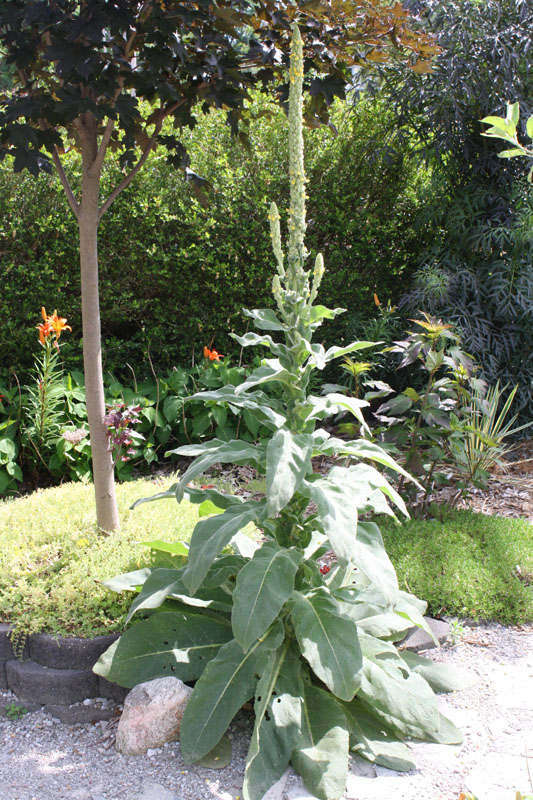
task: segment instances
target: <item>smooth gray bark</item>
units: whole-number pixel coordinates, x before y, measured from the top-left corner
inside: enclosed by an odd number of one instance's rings
[[[115,493],[114,466],[104,419],[106,412],[104,394],[101,343],[101,330],[99,301],[98,242],[100,169],[94,170],[97,147],[96,122],[88,114],[79,127],[82,150],[82,161],[83,167],[81,199],[77,214],[80,242],[80,258],[83,348],[86,400],[91,443],[97,522],[99,528],[105,531],[119,530],[120,524]]]

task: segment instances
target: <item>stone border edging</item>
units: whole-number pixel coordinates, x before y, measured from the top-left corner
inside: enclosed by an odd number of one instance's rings
[[[115,634],[87,639],[79,637],[63,637],[40,633],[28,635],[19,659],[15,653],[10,638],[12,626],[0,622],[0,689],[9,690],[22,701],[33,706],[69,706],[87,699],[99,697],[119,702],[123,702],[128,690],[109,682],[92,672],[92,668],[102,653],[118,638],[119,634]]]
[[[97,707],[93,705],[85,705],[83,701],[94,698],[102,698],[119,703],[123,702],[129,690],[104,679],[92,672],[92,668],[100,656],[120,635],[114,634],[87,639],[79,637],[64,637],[41,633],[31,634],[26,638],[20,659],[15,653],[9,636],[12,630],[10,625],[0,622],[0,690],[10,690],[31,711],[41,708],[66,723],[91,722],[110,718],[114,712],[109,706]],[[435,644],[423,629],[411,628],[404,639],[396,644],[401,649],[408,649],[416,652],[433,648]],[[441,620],[426,618],[438,641],[443,644],[449,633],[449,624]]]

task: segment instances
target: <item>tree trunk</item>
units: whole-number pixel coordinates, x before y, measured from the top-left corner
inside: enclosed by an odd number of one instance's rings
[[[101,344],[98,267],[98,238],[100,174],[92,175],[89,169],[94,160],[96,144],[96,130],[88,129],[82,139],[82,151],[83,171],[81,200],[78,215],[80,250],[83,348],[86,398],[91,443],[97,522],[99,528],[107,532],[120,529],[120,524],[115,494],[114,466],[104,419],[106,413],[104,395]]]

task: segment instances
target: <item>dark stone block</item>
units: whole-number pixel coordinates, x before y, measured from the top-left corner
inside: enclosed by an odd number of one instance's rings
[[[56,705],[48,704],[43,707],[43,711],[50,714],[64,723],[69,725],[93,723],[112,719],[117,713],[116,707],[111,706],[107,707],[76,705]]]
[[[0,662],[0,690],[7,690],[8,688],[7,678],[5,665],[7,660],[2,659]]]
[[[6,663],[7,680],[9,689],[21,699],[43,704],[64,705],[69,705],[85,699],[97,696],[98,684],[96,677],[92,672],[85,670],[62,669],[47,668],[32,661],[24,662],[11,660]]]
[[[97,696],[110,699],[123,704],[125,698],[130,690],[119,685],[108,681],[104,678],[98,676],[98,694]]]
[[[398,644],[399,649],[416,652],[435,648],[436,644],[426,632],[422,628],[414,627],[408,630],[406,637]],[[444,621],[425,617],[426,621],[431,628],[436,638],[440,644],[444,643],[448,637],[450,625]]]
[[[23,659],[29,659],[28,637],[24,642],[22,652],[15,652],[10,638],[10,634],[12,630],[12,626],[4,623],[0,623],[0,661],[13,659],[21,657]]]
[[[96,637],[92,639],[86,639],[78,637],[64,637],[41,633],[29,635],[29,649],[30,657],[34,662],[50,668],[65,669],[91,670],[102,653],[118,638],[119,634]]]

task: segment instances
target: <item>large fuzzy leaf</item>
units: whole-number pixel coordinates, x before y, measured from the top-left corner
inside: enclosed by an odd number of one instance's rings
[[[191,609],[188,613],[162,611],[131,627],[102,654],[94,668],[96,673],[123,686],[132,687],[139,683],[159,677],[174,676],[184,681],[195,680],[199,677],[210,660],[215,657],[221,647],[232,638],[231,628],[228,621],[222,617],[217,618],[204,615]]]
[[[243,383],[236,387],[235,392],[237,396],[257,386],[272,381],[280,381],[288,384],[292,383],[294,379],[291,373],[283,367],[278,359],[265,359],[262,365],[253,371]]]
[[[350,745],[351,749],[370,761],[394,770],[405,771],[415,769],[415,765],[411,760],[409,750],[391,730],[378,718],[373,715],[356,697],[349,703],[343,704],[350,731]]]
[[[397,653],[396,648],[391,644],[360,633],[361,646],[363,651],[363,668],[361,684],[357,697],[368,706],[372,713],[384,722],[389,727],[400,734],[425,739],[438,733],[440,725],[440,719],[435,695],[426,681],[419,675],[411,671]]]
[[[304,690],[304,704],[302,718],[302,731],[300,740],[292,755],[291,760],[295,769],[302,777],[308,790],[323,800],[337,800],[344,794],[348,770],[349,752],[349,734],[345,715],[339,703],[328,692],[307,683]]]
[[[270,335],[261,335],[253,332],[249,332],[241,336],[234,334],[229,335],[234,339],[243,347],[261,345],[268,347],[273,354],[279,357],[287,357],[289,349],[285,344],[275,342]]]
[[[265,502],[248,501],[237,506],[232,506],[221,515],[213,516],[199,521],[195,527],[190,541],[189,562],[183,577],[184,583],[191,594],[195,593],[200,586],[216,556],[229,543],[233,536],[250,522],[258,520],[265,513]]]
[[[299,740],[301,732],[304,686],[301,675],[301,662],[297,652],[292,651],[285,645],[272,653],[264,666],[260,680],[257,685],[255,696],[255,724],[248,754],[243,787],[244,800],[261,800],[275,781],[279,779],[290,761],[291,755]]]
[[[356,622],[341,615],[338,604],[326,589],[318,589],[314,594],[307,596],[299,592],[294,592],[292,599],[291,614],[297,639],[302,653],[316,674],[335,695],[345,700],[351,700],[360,686],[362,658]]]
[[[217,575],[220,579],[218,584],[211,579],[209,588],[204,591],[199,592],[193,597],[188,596],[188,591],[183,579],[185,567],[178,570],[171,568],[156,568],[145,582],[140,592],[132,604],[126,622],[130,620],[134,613],[140,610],[158,608],[170,596],[186,604],[199,607],[210,608],[214,610],[231,611],[231,597],[219,587],[223,583],[222,575]],[[225,569],[224,579],[237,572],[237,568]]]
[[[334,482],[328,477],[302,483],[302,489],[316,505],[321,524],[328,539],[340,563],[346,565],[353,561],[353,544],[355,540],[357,525],[357,507],[363,496],[361,490],[347,491],[343,484]]]
[[[115,576],[112,578],[101,581],[101,584],[110,590],[119,593],[125,591],[134,591],[146,581],[152,572],[152,568],[146,567],[131,572],[125,573]]]
[[[325,352],[325,361],[328,362],[332,360],[348,354],[349,353],[375,346],[381,344],[381,342],[357,341],[345,346],[332,346]]]
[[[216,657],[210,661],[202,675],[196,684],[187,705],[181,725],[181,750],[184,760],[188,763],[195,762],[210,752],[219,741],[236,713],[254,693],[258,675],[261,671],[269,652],[280,647],[284,636],[284,627],[280,623],[262,641],[258,641],[245,653],[234,639],[222,647]]]
[[[368,425],[364,419],[361,409],[369,406],[368,401],[361,400],[338,393],[330,393],[326,395],[326,400],[333,404],[336,408],[337,412],[348,410],[354,415],[361,425],[362,429],[368,429]]]
[[[413,672],[420,674],[427,682],[435,692],[450,692],[471,687],[476,682],[474,677],[446,664],[435,662],[428,658],[423,657],[416,653],[408,651],[402,651],[399,654]]]
[[[283,323],[282,323],[272,309],[243,309],[243,313],[254,320],[255,327],[264,330],[287,331],[287,326]]]
[[[239,571],[233,596],[232,625],[235,637],[245,652],[251,644],[263,634],[276,618],[293,591],[295,576],[303,555],[295,550],[282,549],[275,542],[268,542],[255,552],[254,557]]]
[[[332,437],[323,442],[319,447],[320,452],[326,455],[345,455],[352,456],[362,459],[370,459],[403,475],[411,481],[416,482],[414,478],[406,471],[384,450],[378,445],[365,439],[347,441]]]
[[[357,529],[357,536],[354,546],[354,561],[357,567],[382,594],[387,604],[392,608],[397,601],[399,589],[395,569],[386,552],[381,534],[377,525],[372,522],[360,522]]]
[[[266,491],[268,516],[273,517],[286,506],[300,486],[311,466],[310,460],[313,448],[313,440],[310,435],[300,434],[294,434],[286,428],[280,428],[273,436],[267,445],[266,464]]]
[[[238,394],[234,386],[226,386],[216,390],[200,392],[192,395],[190,399],[197,399],[219,403],[227,403],[232,408],[242,408],[248,411],[263,424],[270,429],[274,430],[286,423],[283,405],[260,390],[246,394]],[[182,448],[177,448],[174,452],[179,454]]]
[[[219,440],[214,440],[217,444],[205,449],[186,470],[175,490],[177,501],[181,502],[187,489],[187,484],[214,464],[223,463],[247,464],[257,468],[263,464],[266,456],[266,449],[264,445],[254,445],[241,440],[233,440],[229,442],[223,442]],[[170,452],[188,454],[183,452],[188,446]]]
[[[453,745],[462,743],[463,739],[462,735],[453,722],[441,714],[439,716],[439,726],[438,731],[431,733],[427,738],[429,740],[439,744]]]

